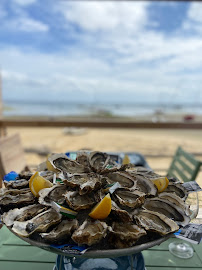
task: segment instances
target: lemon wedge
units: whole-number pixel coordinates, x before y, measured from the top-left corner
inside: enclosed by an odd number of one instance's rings
[[[126,153],[123,159],[122,164],[125,165],[130,163],[130,159],[128,155]]]
[[[49,162],[49,157],[52,155],[50,154],[47,156],[46,163],[47,168],[49,171],[58,172],[58,170],[54,168],[50,161]]]
[[[152,179],[150,180],[154,183],[158,190],[158,192],[163,192],[167,187],[169,183],[169,181],[167,177],[161,177],[156,179]]]
[[[34,196],[38,197],[38,193],[41,189],[46,188],[52,187],[53,185],[52,183],[41,176],[40,177],[39,172],[35,172],[37,173],[33,174],[29,181],[29,187]]]
[[[107,194],[92,210],[89,214],[90,217],[94,219],[103,219],[107,218],[108,214],[109,215],[111,211],[111,198],[109,194]]]

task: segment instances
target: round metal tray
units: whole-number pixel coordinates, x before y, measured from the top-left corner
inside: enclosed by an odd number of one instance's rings
[[[115,249],[95,250],[87,250],[84,254],[80,255],[72,254],[69,253],[53,247],[47,244],[24,237],[20,237],[20,236],[13,232],[11,228],[8,228],[11,232],[21,239],[32,245],[43,249],[47,251],[55,253],[59,255],[67,256],[71,257],[90,258],[110,258],[124,256],[128,256],[142,251],[152,247],[160,244],[168,239],[173,236],[173,233],[167,235],[155,240],[128,248],[120,249]]]

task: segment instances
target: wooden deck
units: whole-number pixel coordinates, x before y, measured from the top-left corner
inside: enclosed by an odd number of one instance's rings
[[[56,255],[52,253],[48,252],[36,247],[31,246],[14,235],[13,235],[4,225],[0,231],[0,270],[41,270],[39,269],[48,270],[52,270],[56,259]],[[147,270],[185,270],[202,269],[202,244],[198,245],[193,245],[194,251],[194,256],[189,259],[181,259],[174,256],[168,251],[168,246],[171,241],[181,241],[177,239],[169,239],[169,240],[161,244],[143,252],[144,257]]]

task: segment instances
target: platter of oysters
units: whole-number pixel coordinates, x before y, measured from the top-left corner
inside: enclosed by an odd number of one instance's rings
[[[86,252],[81,256],[94,258],[99,257],[112,257],[132,254],[159,244],[167,239],[181,227],[186,225],[190,222],[191,210],[186,203],[187,193],[181,183],[174,178],[168,179],[155,173],[150,169],[142,167],[137,167],[132,164],[121,165],[112,160],[107,153],[99,152],[78,152],[76,159],[71,159],[65,154],[50,154],[46,161],[38,166],[37,172],[22,172],[13,179],[8,181],[5,177],[4,183],[5,187],[0,190],[0,203],[1,219],[10,231],[25,241],[31,244],[59,254],[72,256],[54,247],[68,244],[66,245],[85,247]]]

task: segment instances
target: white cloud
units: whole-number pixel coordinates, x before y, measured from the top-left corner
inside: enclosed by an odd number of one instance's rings
[[[194,31],[200,34],[202,33],[202,3],[195,3],[197,2],[189,4],[191,5],[187,13],[187,16],[183,24],[183,29],[192,32]]]
[[[198,22],[202,23],[202,3],[198,3],[194,2],[196,3],[191,3],[190,7],[188,11],[188,18],[194,21],[198,21]]]
[[[49,30],[49,26],[48,25],[36,20],[26,16],[27,17],[20,17],[10,20],[5,21],[4,23],[4,27],[10,29],[8,30],[16,31],[33,32],[45,32]]]
[[[202,41],[200,35],[183,36],[183,31],[168,36],[157,31],[146,30],[144,26],[148,24],[147,3],[107,2],[85,2],[63,3],[57,4],[57,11],[64,13],[67,27],[64,35],[69,35],[69,26],[75,24],[83,29],[83,31],[75,31],[76,40],[74,45],[66,43],[66,48],[59,52],[45,53],[33,49],[25,50],[8,46],[0,51],[0,64],[4,71],[5,89],[12,89],[13,93],[21,93],[25,91],[28,96],[39,98],[45,97],[57,99],[76,98],[91,100],[96,96],[99,100],[126,99],[131,100],[157,99],[160,94],[163,99],[172,102],[183,98],[190,101],[194,91],[198,94],[202,81],[201,77],[202,65]],[[48,26],[32,19],[23,14],[21,18],[16,19],[10,27],[24,31],[48,31]],[[9,95],[4,92],[4,96]]]
[[[136,3],[132,2],[130,3],[120,2],[118,3],[114,1],[112,2],[103,2],[100,1],[96,2],[89,2],[63,3],[55,8],[61,12],[62,12],[68,22],[76,24],[85,30],[90,31],[109,30],[114,30],[119,28],[124,29],[128,31],[134,31],[144,26],[147,21],[146,10],[148,3],[145,2],[141,3]]]

